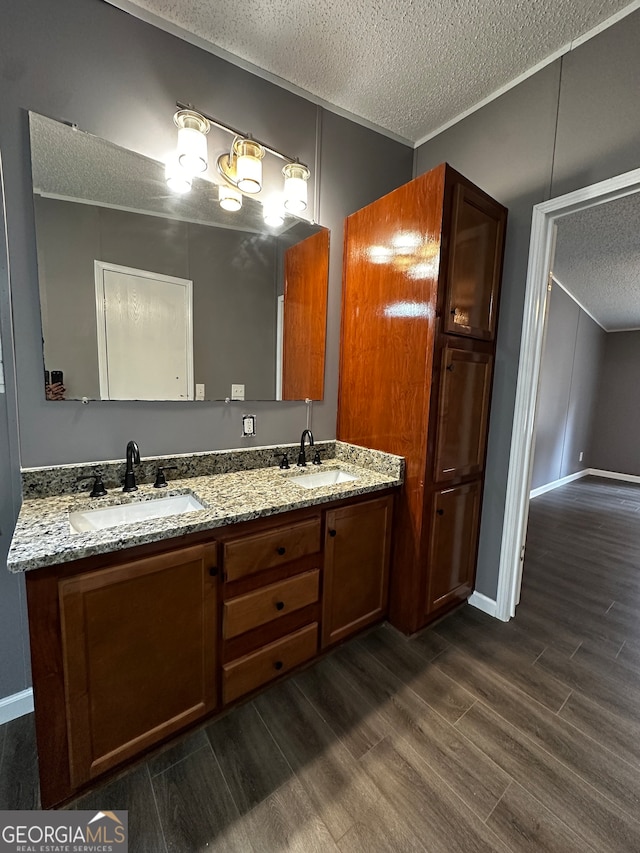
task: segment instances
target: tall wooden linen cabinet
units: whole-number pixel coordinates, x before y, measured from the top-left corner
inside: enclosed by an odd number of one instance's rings
[[[390,588],[390,622],[407,634],[417,630],[467,598],[474,586],[485,463],[499,293],[503,259],[507,210],[449,166],[444,163],[348,217],[345,224],[339,404],[337,435],[342,440],[401,455],[406,459],[405,483],[397,505]]]

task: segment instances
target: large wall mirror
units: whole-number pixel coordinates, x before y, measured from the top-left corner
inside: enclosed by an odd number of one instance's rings
[[[164,164],[38,114],[29,113],[44,364],[48,399],[149,400],[294,400],[323,398],[329,234],[327,229],[287,214],[279,227],[264,224],[262,203],[245,196],[240,211],[231,212],[220,209],[216,186],[206,179],[194,179],[190,194],[173,194],[166,185]]]

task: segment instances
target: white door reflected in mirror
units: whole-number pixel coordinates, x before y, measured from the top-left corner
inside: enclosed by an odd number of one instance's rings
[[[95,261],[97,334],[100,393],[102,400],[194,400],[193,371],[192,281]]]

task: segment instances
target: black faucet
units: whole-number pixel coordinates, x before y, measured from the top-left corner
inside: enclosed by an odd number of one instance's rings
[[[297,466],[302,467],[306,467],[305,444],[305,438],[309,438],[309,446],[312,447],[314,446],[314,440],[312,432],[308,429],[305,429],[302,433],[301,437],[300,450],[297,462]]]
[[[140,454],[138,444],[134,441],[129,441],[126,450],[126,466],[123,492],[132,492],[137,490],[135,475],[133,468],[133,464],[140,464]]]

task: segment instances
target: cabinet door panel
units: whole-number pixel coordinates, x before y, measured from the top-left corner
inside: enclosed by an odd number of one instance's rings
[[[490,354],[471,352],[447,346],[442,350],[442,358],[436,444],[434,462],[434,481],[439,482],[459,477],[480,474],[484,466],[493,358]]]
[[[480,498],[480,481],[437,492],[432,501],[431,535],[427,573],[427,593],[426,614],[430,613],[456,598],[464,599],[472,590],[475,569]]]
[[[215,561],[215,550],[209,546],[196,546],[59,581],[59,588],[71,775],[74,787],[87,781],[216,708],[216,584],[207,567]]]
[[[325,565],[323,603],[322,646],[327,646],[382,618],[386,611],[388,595],[388,575],[392,506],[392,498],[389,497],[328,511],[326,518]]]
[[[488,340],[494,339],[495,330],[498,292],[501,270],[505,222],[505,213],[503,209],[469,187],[459,183],[455,189],[450,237],[447,285],[446,310],[444,321],[445,332]]]

